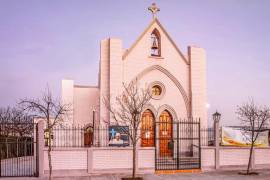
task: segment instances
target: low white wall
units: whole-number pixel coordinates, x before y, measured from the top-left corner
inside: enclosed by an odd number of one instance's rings
[[[105,147],[103,148],[92,148],[88,149],[90,150],[92,154],[90,162],[91,166],[92,165],[91,169],[88,170],[93,173],[102,171],[103,172],[120,172],[131,171],[132,167],[132,148],[130,147]],[[137,157],[137,161],[138,165],[137,169],[141,172],[150,171],[154,172],[155,166],[155,149],[153,148],[139,148],[138,150]]]
[[[54,148],[52,152],[52,164],[55,175],[68,175],[62,171],[64,171],[71,175],[95,173],[118,173],[131,172],[132,168],[132,147],[103,147],[101,148]],[[249,147],[224,147],[220,146],[218,154],[219,154],[216,161],[216,155],[217,149],[214,147],[202,147],[201,152],[201,160],[202,170],[214,169],[219,162],[219,168],[229,169],[233,169],[237,168],[242,169],[246,168],[249,156]],[[155,169],[155,148],[139,148],[137,154],[137,171],[141,173],[145,172],[154,173]],[[270,148],[254,148],[254,159],[252,162],[254,168],[270,168]],[[44,152],[44,170],[48,172],[48,164],[47,149]]]
[[[132,167],[132,151],[126,148],[104,148],[100,149],[93,149],[92,152],[93,153],[92,160],[93,171],[98,170],[118,169],[123,169],[127,168],[127,169]]]
[[[230,170],[237,168],[241,169],[245,169],[248,163],[249,157],[249,147],[226,147],[223,146],[219,147],[219,152],[215,152],[218,151],[215,147],[202,147],[201,152],[201,159],[202,169],[205,170],[213,169],[216,167],[216,163],[220,163],[217,165],[222,169],[232,169]],[[262,168],[270,168],[270,147],[268,148],[254,148],[254,151],[252,164],[253,168],[261,169]],[[216,153],[220,154],[218,155],[220,156],[216,157]]]
[[[270,164],[270,148],[258,148],[256,149],[255,150],[255,164],[259,165],[262,164]],[[270,168],[270,165],[269,166]]]
[[[201,164],[202,168],[214,168],[215,164],[215,149],[210,147],[208,148],[209,147],[205,147],[201,149]]]
[[[155,148],[141,148],[138,153],[138,159],[139,157],[138,164],[139,169],[150,169],[154,170],[155,168]]]
[[[237,166],[246,165],[248,164],[249,154],[249,150],[248,148],[234,147],[222,147],[224,148],[220,148],[220,166]]]
[[[87,164],[87,149],[85,148],[53,148],[53,151],[51,151],[52,159],[52,164],[53,170],[87,170],[88,165]],[[49,170],[48,161],[48,152],[46,149],[44,152],[44,169],[45,171]]]
[[[52,155],[52,165],[54,173],[61,176],[67,174],[62,172],[65,171],[70,174],[89,173],[101,173],[99,172],[108,173],[115,172],[119,173],[124,172],[131,172],[132,168],[132,147],[103,147],[99,148],[53,148]],[[138,166],[137,168],[138,172],[154,172],[155,168],[155,148],[138,148],[137,159]],[[48,159],[47,148],[44,152],[44,169],[46,173],[49,169],[48,164]]]

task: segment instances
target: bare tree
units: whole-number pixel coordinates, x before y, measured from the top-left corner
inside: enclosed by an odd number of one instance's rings
[[[15,107],[11,108],[12,107],[7,107],[5,108],[0,108],[0,123],[2,124],[1,135],[9,136],[13,136],[20,137],[31,135],[33,128],[32,124],[33,120],[33,117],[30,116],[19,109],[20,108]]]
[[[132,82],[128,85],[123,84],[123,93],[116,97],[114,103],[110,102],[110,97],[104,100],[105,105],[111,114],[113,119],[115,120],[116,125],[127,126],[129,127],[129,130],[123,128],[123,131],[128,135],[132,145],[133,149],[133,165],[132,178],[134,179],[136,175],[136,154],[137,148],[136,150],[137,143],[140,137],[139,134],[139,130],[141,122],[141,118],[143,111],[145,107],[149,102],[151,98],[151,96],[150,92],[148,88],[142,89],[144,88],[139,88],[138,85],[137,81],[133,81],[135,82]]]
[[[48,133],[49,138],[48,139],[48,150],[49,170],[49,179],[51,180],[52,170],[52,161],[51,157],[52,145],[51,137],[53,133],[53,128],[57,125],[63,123],[65,116],[68,114],[69,110],[69,105],[63,104],[59,101],[61,100],[54,99],[48,87],[44,93],[43,92],[42,98],[38,99],[27,99],[21,100],[19,104],[20,104],[24,111],[27,111],[33,114],[35,117],[43,119],[46,121],[46,126]]]
[[[256,141],[258,138],[261,132],[265,131],[268,123],[270,119],[270,111],[269,107],[263,106],[265,107],[260,107],[255,104],[252,98],[250,101],[246,103],[241,106],[238,106],[236,113],[241,121],[243,126],[242,130],[243,134],[250,145],[250,148],[249,159],[246,173],[244,173],[248,175],[253,173],[250,172],[251,167],[251,163],[253,151]]]

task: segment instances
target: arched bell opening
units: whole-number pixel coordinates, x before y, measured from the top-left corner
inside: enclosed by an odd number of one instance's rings
[[[160,34],[157,29],[156,30],[155,28],[151,34],[151,56],[157,56],[157,57],[161,56],[161,41]]]

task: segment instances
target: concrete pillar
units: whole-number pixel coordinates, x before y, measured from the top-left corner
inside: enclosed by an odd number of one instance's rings
[[[99,106],[100,120],[100,124],[101,126],[105,125],[105,122],[103,121],[109,121],[109,112],[104,103],[104,98],[108,100],[110,93],[110,81],[109,83],[110,77],[110,60],[109,62],[110,54],[110,40],[108,39],[106,39],[101,41],[100,50],[100,72],[99,76],[100,88],[100,98],[99,102],[100,102]]]
[[[38,159],[37,166],[39,173],[39,177],[45,176],[44,175],[44,148],[45,144],[44,137],[44,133],[45,121],[43,120],[39,120],[37,126],[37,148],[38,146],[37,153],[37,157]]]
[[[215,147],[215,169],[219,169],[220,167],[220,140],[219,142],[220,137],[219,124],[219,120],[215,121],[214,120],[214,125],[215,141],[214,143]]]
[[[109,63],[110,69],[110,73],[109,75],[110,79],[109,83],[110,89],[110,101],[113,106],[118,105],[116,104],[115,103],[115,98],[121,94],[123,90],[123,86],[122,81],[123,83],[122,70],[122,62],[123,64],[122,57],[122,42],[120,39],[110,38],[110,54],[109,58],[110,64]]]
[[[190,60],[190,90],[192,92],[191,99],[191,108],[192,112],[191,116],[194,117],[199,117],[201,120],[201,127],[204,128],[208,127],[207,122],[207,110],[206,105],[207,101],[206,82],[206,53],[204,49],[197,47],[193,46],[189,46],[188,48],[188,52]]]
[[[93,149],[92,148],[88,148],[87,153],[87,159],[88,157],[87,162],[88,162],[87,165],[87,171],[89,174],[93,172]]]

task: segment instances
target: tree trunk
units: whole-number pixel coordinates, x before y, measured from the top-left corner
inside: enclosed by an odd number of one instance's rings
[[[49,168],[49,180],[53,179],[51,177],[52,173],[52,169],[51,154],[51,132],[49,129],[49,133],[48,146],[48,154]]]
[[[252,141],[250,149],[249,158],[247,170],[246,174],[247,172],[247,176],[250,172],[251,164],[252,160],[252,156],[254,144]]]
[[[136,173],[136,143],[133,143],[133,165],[132,178],[135,179]]]

